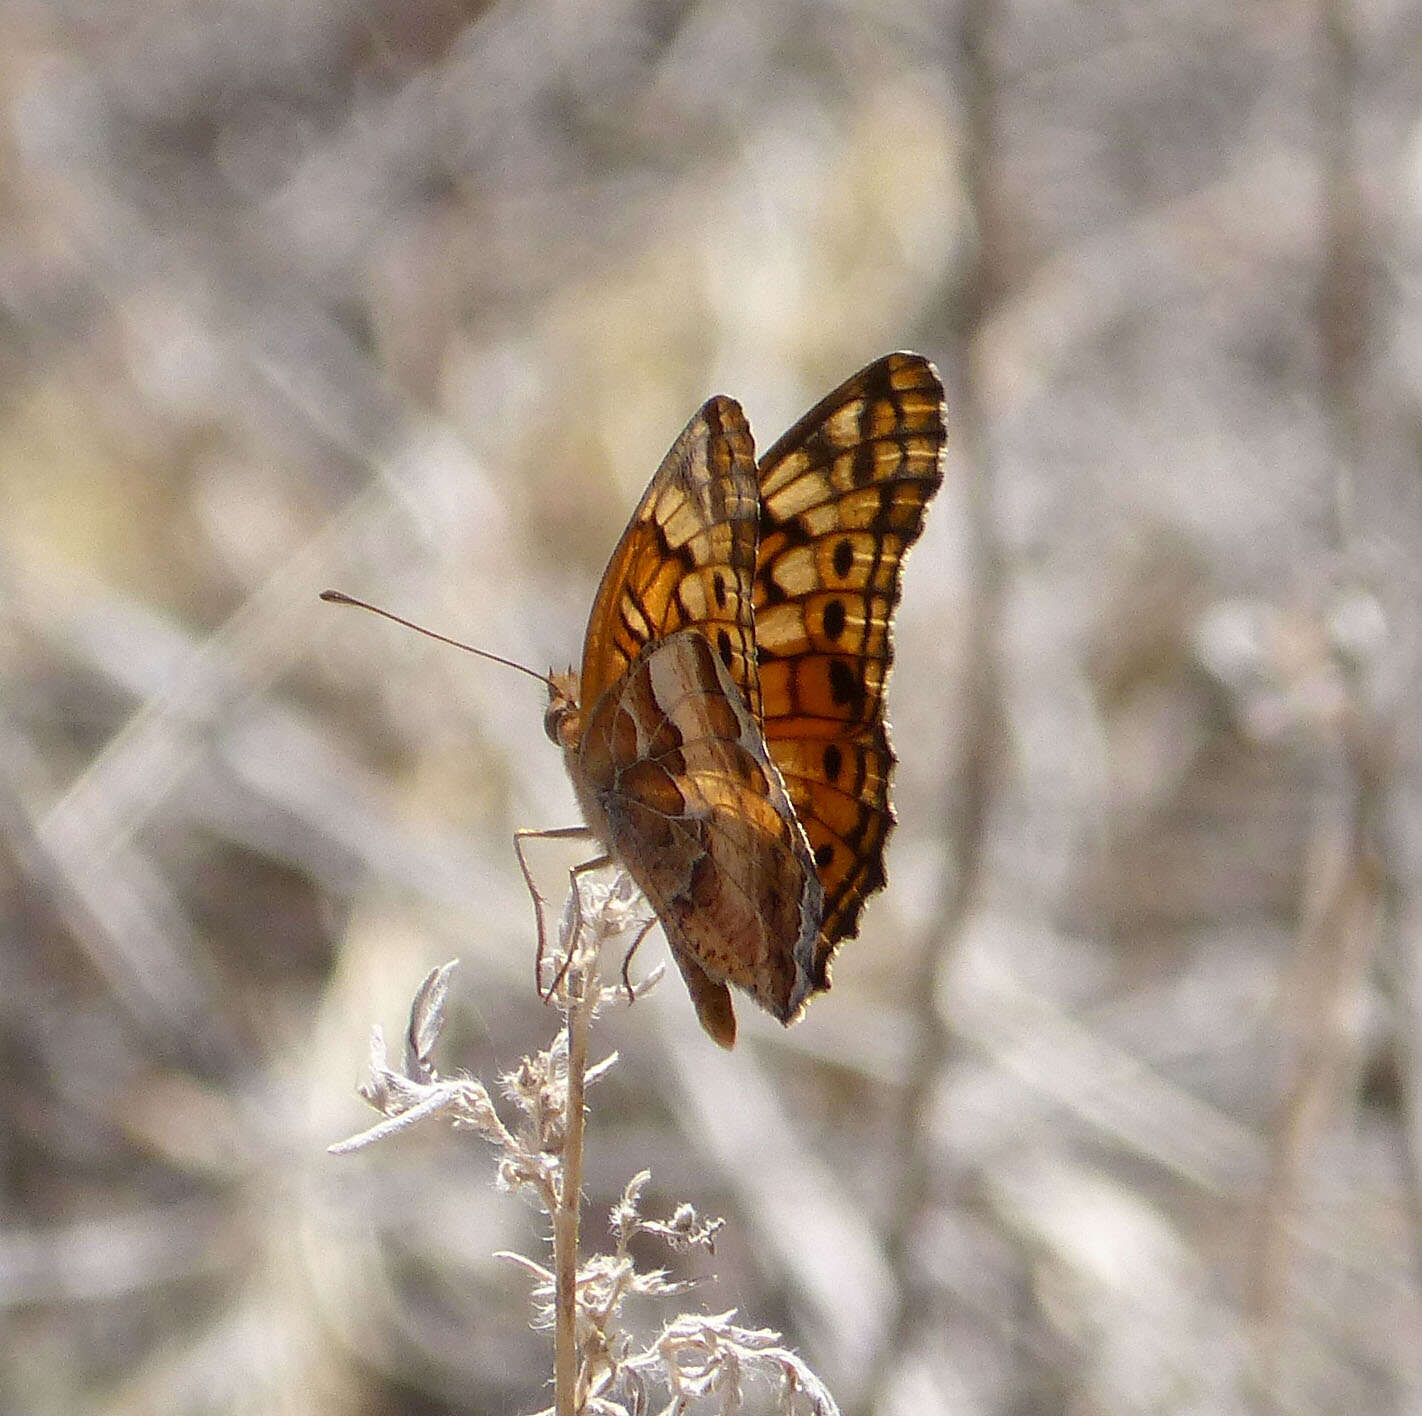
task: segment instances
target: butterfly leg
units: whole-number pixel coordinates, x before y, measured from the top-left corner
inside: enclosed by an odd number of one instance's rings
[[[538,942],[535,964],[536,988],[542,1001],[548,1002],[561,983],[571,961],[571,953],[562,961],[554,978],[546,991],[542,985],[542,968],[546,950],[545,901],[535,885],[522,845],[525,839],[589,839],[592,834],[586,826],[550,829],[521,828],[514,833],[515,851],[528,889],[535,906]],[[579,876],[615,863],[611,854],[603,854],[573,867],[568,871],[573,909],[569,939],[576,939],[583,927],[582,898],[579,882]]]
[[[523,849],[523,842],[528,839],[589,839],[592,833],[584,826],[550,829],[518,828],[514,834],[514,848],[526,885],[535,908],[537,943],[535,966],[536,989],[542,1001],[547,1002],[562,976],[566,963],[546,993],[542,986],[542,968],[546,950],[545,900],[537,888]],[[570,878],[574,882],[576,919],[581,922],[581,900],[576,891],[576,879],[571,871]]]
[[[577,939],[582,930],[584,921],[580,880],[580,876],[606,867],[615,863],[615,858],[610,854],[604,854],[572,867],[569,872],[570,894],[573,906],[573,913],[568,936],[570,942]],[[547,1002],[560,985],[572,961],[572,948],[560,964],[556,974],[546,993],[542,994],[543,1001]],[[539,966],[541,974],[541,959]]]
[[[635,990],[629,976],[630,965],[635,954],[646,936],[658,921],[655,916],[643,925],[624,957],[621,969],[621,976],[623,987],[629,1002],[635,1001]]]

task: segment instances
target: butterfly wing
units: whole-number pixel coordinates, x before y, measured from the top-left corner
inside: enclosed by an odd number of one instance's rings
[[[823,896],[809,848],[759,728],[720,656],[700,633],[682,631],[650,644],[591,712],[580,742],[574,779],[591,825],[631,874],[656,911],[705,1029],[725,1047],[734,1044],[736,1022],[726,981],[743,988],[783,1023],[795,1018],[812,986]]]
[[[644,647],[685,628],[697,629],[714,645],[755,718],[759,717],[759,699],[751,611],[759,503],[753,445],[743,412],[733,399],[718,396],[709,400],[688,423],[667,454],[631,518],[606,568],[589,619],[582,660],[578,700],[589,712],[603,693],[627,672]]]
[[[707,401],[675,441],[631,518],[604,574],[591,611],[575,708],[556,681],[549,730],[560,743],[587,822],[634,878],[657,912],[704,1026],[725,1047],[734,1042],[736,1021],[726,981],[734,982],[785,1022],[797,1013],[810,987],[823,897],[806,841],[760,731],[760,695],[752,615],[752,592],[760,509],[753,445],[741,408],[733,400],[721,396]]]
[[[893,824],[889,784],[895,760],[884,723],[884,696],[893,654],[890,621],[899,599],[902,559],[921,532],[925,507],[941,483],[946,427],[942,385],[932,364],[918,355],[895,352],[869,365],[817,404],[765,453],[759,464],[760,528],[753,592],[764,736],[809,841],[824,893],[824,911],[812,976],[814,990],[829,986],[828,964],[838,943],[855,934],[865,897],[885,884],[884,845]]]

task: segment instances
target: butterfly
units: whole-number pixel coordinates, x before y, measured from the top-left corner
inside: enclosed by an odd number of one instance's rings
[[[941,483],[946,432],[943,387],[931,362],[913,353],[892,353],[873,362],[820,401],[758,460],[740,404],[714,396],[692,417],[661,463],[610,558],[589,615],[580,672],[552,673],[545,728],[563,754],[587,828],[632,877],[656,913],[705,1031],[723,1047],[736,1041],[733,984],[787,1026],[813,994],[830,987],[830,962],[840,942],[856,935],[864,900],[887,882],[882,855],[894,819],[888,791],[895,761],[883,715],[893,649],[890,628],[905,553],[919,537],[927,504]]]

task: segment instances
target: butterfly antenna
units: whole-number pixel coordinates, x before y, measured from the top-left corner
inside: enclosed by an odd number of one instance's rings
[[[356,598],[334,589],[320,591],[319,598],[324,602],[349,605],[369,611],[428,637],[526,674],[551,688],[551,681],[547,676],[519,663],[436,632],[368,602]]]

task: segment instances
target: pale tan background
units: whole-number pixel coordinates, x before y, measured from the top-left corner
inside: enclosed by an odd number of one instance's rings
[[[331,582],[542,668],[574,657],[599,571],[634,500],[687,415],[712,391],[739,396],[763,445],[832,384],[887,348],[923,349],[950,383],[949,477],[908,570],[891,707],[902,758],[890,877],[826,997],[790,1033],[743,1008],[743,1045],[724,1058],[698,1032],[676,981],[599,1033],[625,1060],[594,1097],[588,1180],[594,1241],[624,1180],[650,1165],[653,1209],[687,1197],[730,1221],[695,1304],[784,1328],[856,1413],[1416,1412],[1422,1404],[1422,1105],[1418,1092],[1418,614],[1422,535],[1422,7],[1413,0],[1097,5],[782,0],[462,5],[453,0],[10,1],[0,9],[0,1305],[0,1410],[20,1412],[516,1413],[545,1402],[546,1336],[529,1331],[524,1279],[490,1253],[538,1242],[536,1218],[491,1188],[488,1153],[435,1130],[338,1162],[322,1147],[366,1122],[354,1093],[373,1020],[395,1029],[423,972],[457,953],[455,1018],[439,1060],[491,1078],[552,1029],[531,991],[532,928],[509,834],[576,819],[536,684],[314,599]]]

